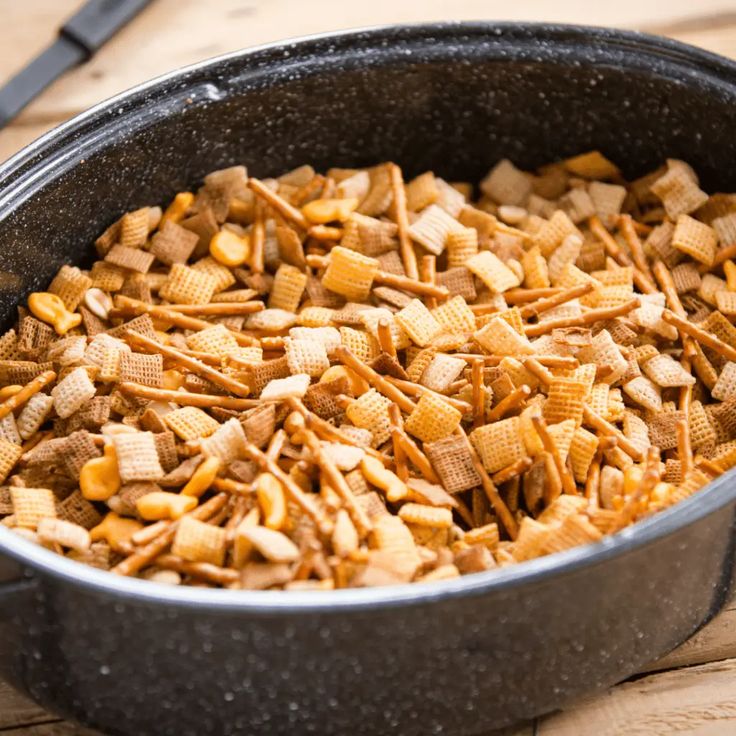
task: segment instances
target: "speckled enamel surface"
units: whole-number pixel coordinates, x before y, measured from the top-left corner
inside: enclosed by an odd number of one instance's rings
[[[0,667],[6,677],[49,709],[116,735],[192,736],[242,734],[475,734],[545,712],[623,678],[680,643],[720,607],[732,584],[734,487],[727,478],[640,531],[635,531],[587,564],[585,552],[523,568],[542,573],[486,573],[469,582],[417,586],[393,600],[378,595],[373,603],[329,593],[322,606],[297,595],[292,606],[269,607],[260,596],[233,592],[231,604],[194,589],[181,598],[139,595],[135,585],[116,592],[85,571],[35,559],[0,565],[0,581],[27,571],[31,581],[0,588]],[[23,294],[48,282],[62,262],[82,262],[94,237],[123,212],[141,204],[161,202],[217,167],[244,162],[255,175],[271,174],[308,161],[317,167],[361,165],[393,158],[410,173],[429,168],[450,179],[478,179],[496,159],[506,155],[525,168],[596,146],[635,175],[671,156],[685,158],[702,174],[706,187],[735,189],[736,67],[725,60],[670,42],[608,31],[544,26],[466,24],[380,30],[327,37],[246,52],[185,70],[85,114],[0,168],[0,311],[9,316]],[[0,553],[10,545],[11,533],[0,529]]]

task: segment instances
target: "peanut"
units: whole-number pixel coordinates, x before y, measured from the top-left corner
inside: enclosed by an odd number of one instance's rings
[[[101,289],[93,287],[86,291],[84,297],[84,304],[89,311],[102,320],[108,320],[109,311],[113,308],[113,302],[110,296]]]

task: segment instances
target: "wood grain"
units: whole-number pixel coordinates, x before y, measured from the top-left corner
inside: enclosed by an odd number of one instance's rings
[[[34,725],[29,727],[13,728],[2,731],[3,736],[102,736],[98,732],[87,729],[72,723],[59,721],[51,721],[46,723]]]
[[[293,0],[219,0],[210,3],[199,0],[158,0],[127,26],[88,63],[63,76],[25,110],[13,124],[0,133],[0,161],[49,128],[96,103],[131,86],[178,67],[238,49],[295,36],[376,24],[449,20],[543,20],[652,29],[671,26],[673,35],[727,53],[736,54],[736,30],[729,35],[722,26],[700,30],[689,20],[696,11],[698,17],[721,18],[725,0],[699,0],[697,7],[689,0],[619,0],[614,3],[585,3],[580,0],[527,0],[523,3],[511,3],[499,0],[458,0],[449,5],[447,0],[377,0],[341,3],[334,0],[312,0],[298,4]],[[54,29],[81,4],[80,0],[0,0],[0,15],[3,19],[3,45],[0,49],[0,79],[19,69],[54,37]]]
[[[4,729],[42,722],[49,721],[51,717],[44,710],[16,692],[4,681],[0,680],[0,732]]]
[[[598,736],[639,736],[678,733],[702,736],[724,735],[736,731],[736,658],[678,670],[673,670],[628,682],[611,689],[604,695],[582,700],[572,710],[541,719],[537,729],[538,736],[578,736],[583,733]]]
[[[651,671],[672,669],[732,658],[736,660],[736,600],[732,600],[726,607],[715,619],[681,646],[663,658],[647,667],[644,671]],[[736,696],[736,682],[733,694]]]
[[[298,3],[293,0],[157,0],[87,64],[62,77],[0,134],[0,162],[58,123],[96,103],[135,84],[178,67],[233,50],[298,35],[383,23],[432,21],[450,19],[546,20],[633,28],[666,35],[736,58],[736,14],[729,0],[669,0],[618,0],[614,3],[587,3],[580,0],[528,0],[522,4],[495,0],[419,0],[374,0],[364,3],[312,0]],[[502,736],[573,736],[592,734],[599,736],[645,736],[675,732],[708,736],[736,732],[736,602],[732,602],[713,622],[677,650],[646,668],[648,675],[617,686],[594,698],[587,698],[566,711],[542,719],[537,723],[506,731]],[[0,48],[0,80],[10,76],[53,40],[58,26],[82,4],[82,0],[0,0],[0,17],[4,18]],[[94,732],[57,720],[0,681],[0,731],[3,736],[92,736]]]

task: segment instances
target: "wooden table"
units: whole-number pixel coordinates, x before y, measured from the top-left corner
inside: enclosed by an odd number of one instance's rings
[[[736,12],[727,12],[728,0],[668,0],[617,0],[608,4],[578,0],[527,0],[523,4],[496,0],[372,0],[360,3],[329,0],[158,0],[119,34],[91,62],[61,78],[8,127],[0,132],[0,162],[48,129],[97,102],[142,81],[185,64],[248,46],[309,33],[384,23],[456,19],[545,20],[626,27],[664,34],[736,58]],[[581,701],[567,710],[516,730],[515,736],[639,735],[677,733],[703,735],[736,733],[736,601],[704,629],[676,651],[648,668],[649,673],[610,689],[607,693]],[[0,50],[0,80],[9,76],[52,40],[60,23],[82,3],[78,0],[0,0],[3,29]],[[0,684],[0,736],[59,736],[92,733],[57,719]]]

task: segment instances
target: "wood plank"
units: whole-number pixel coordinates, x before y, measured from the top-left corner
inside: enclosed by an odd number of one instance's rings
[[[446,0],[398,3],[393,0],[374,0],[369,3],[347,3],[337,6],[333,0],[314,0],[296,6],[292,0],[220,0],[216,3],[204,3],[197,0],[157,0],[86,64],[64,75],[21,114],[15,123],[0,134],[0,161],[37,136],[39,126],[48,128],[106,98],[140,82],[183,65],[249,46],[309,33],[387,23],[435,21],[449,18]],[[621,0],[615,3],[581,3],[569,0],[555,4],[553,13],[547,0],[529,0],[521,5],[483,0],[459,0],[452,5],[452,19],[540,20],[553,19],[558,22],[653,28],[693,16],[691,0],[671,0],[666,5],[656,0]],[[3,47],[0,51],[0,77],[9,76],[53,37],[55,27],[79,5],[79,0],[36,0],[30,4],[34,13],[29,24],[27,3],[0,0],[0,12],[4,18]],[[692,42],[704,41],[727,53],[731,45],[728,36],[708,32],[703,39],[695,32]],[[723,8],[723,0],[700,0],[697,7],[698,16],[712,15]],[[146,54],[130,53],[131,48],[146,48]]]
[[[730,602],[718,616],[699,632],[673,652],[644,669],[643,672],[659,671],[732,658],[736,658],[736,599]]]
[[[51,716],[40,707],[18,693],[5,682],[0,679],[0,730],[28,724],[49,721]]]
[[[680,733],[714,736],[736,732],[736,694],[733,686],[736,675],[736,658],[653,675],[617,686],[603,695],[583,700],[570,710],[540,719],[537,731],[538,736],[578,736],[583,733],[598,736],[621,736]]]
[[[27,726],[29,727],[15,728],[1,731],[3,736],[104,736],[98,732],[71,723],[60,721],[54,721],[42,724]]]

